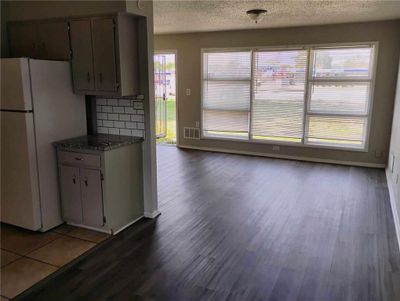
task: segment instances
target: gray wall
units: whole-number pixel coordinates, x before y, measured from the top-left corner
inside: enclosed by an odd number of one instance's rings
[[[231,31],[203,33],[160,35],[155,36],[155,47],[156,51],[177,49],[178,87],[178,97],[179,141],[182,146],[189,146],[256,153],[275,156],[300,157],[308,159],[356,162],[373,166],[383,166],[387,163],[396,81],[397,67],[400,49],[400,20],[394,21],[374,22],[292,28]],[[183,140],[183,126],[195,127],[195,121],[200,121],[201,111],[201,57],[200,52],[201,48],[218,48],[283,45],[310,44],[344,42],[364,42],[366,41],[379,41],[379,46],[374,103],[368,152],[361,152],[320,149],[304,147],[282,146],[279,152],[272,151],[272,145],[242,142],[219,141],[207,139],[197,140]],[[189,87],[192,91],[191,96],[186,96],[185,91]],[[376,152],[382,152],[382,156],[375,156]]]

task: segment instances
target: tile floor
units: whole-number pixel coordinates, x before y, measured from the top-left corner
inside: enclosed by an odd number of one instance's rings
[[[44,278],[55,272],[61,267],[68,263],[111,236],[107,234],[66,225],[62,225],[50,231],[43,233],[30,231],[4,224],[1,224],[1,301],[13,298]]]

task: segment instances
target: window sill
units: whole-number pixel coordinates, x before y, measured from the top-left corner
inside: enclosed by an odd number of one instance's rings
[[[235,142],[253,144],[260,144],[274,146],[283,146],[304,148],[317,149],[321,149],[341,151],[361,152],[368,153],[368,146],[360,147],[354,147],[334,145],[327,145],[315,143],[288,142],[282,141],[261,140],[257,139],[249,139],[241,138],[243,139],[235,138],[227,138],[208,136],[204,136],[202,133],[200,140],[213,140],[225,142]]]

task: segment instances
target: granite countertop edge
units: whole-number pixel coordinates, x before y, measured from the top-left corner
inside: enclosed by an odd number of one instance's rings
[[[53,146],[58,149],[69,150],[76,150],[83,151],[81,150],[100,151],[108,151],[112,150],[137,143],[141,143],[145,140],[142,138],[128,136],[124,136],[104,134],[98,134],[94,135],[81,136],[72,138],[53,142]],[[98,144],[97,146],[94,144]]]

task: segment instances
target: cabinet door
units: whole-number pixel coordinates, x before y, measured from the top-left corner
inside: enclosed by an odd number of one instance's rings
[[[61,194],[63,218],[67,221],[78,223],[82,223],[82,213],[81,192],[80,185],[81,185],[79,172],[79,168],[70,166],[62,165],[60,169]]]
[[[117,81],[116,58],[115,43],[114,20],[113,18],[100,18],[98,19],[93,19],[92,22],[93,52],[96,83],[96,90],[101,91],[117,91]]]
[[[35,24],[29,23],[10,23],[8,33],[9,34],[10,56],[13,57],[22,57],[37,58],[38,52],[37,33],[37,29]]]
[[[72,64],[74,88],[76,90],[95,90],[95,85],[93,67],[93,57],[91,37],[91,22],[89,18],[84,20],[74,20],[70,21],[70,37],[72,52]]]
[[[38,24],[38,43],[39,57],[40,59],[55,60],[70,60],[70,54],[68,32],[68,23],[65,21],[55,21],[53,22],[44,22]]]
[[[83,213],[83,224],[90,226],[103,226],[103,208],[102,189],[102,185],[101,174],[100,170],[88,169],[83,168],[80,170],[81,178],[81,193]]]

